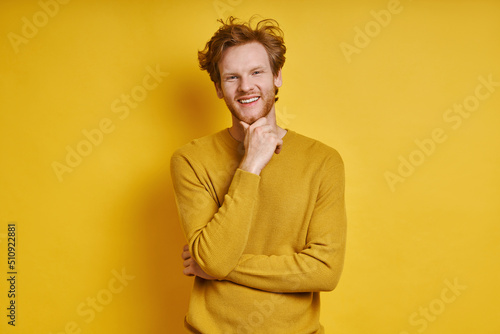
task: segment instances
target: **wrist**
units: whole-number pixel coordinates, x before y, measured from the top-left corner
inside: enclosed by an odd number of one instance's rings
[[[258,175],[260,175],[262,169],[248,162],[244,159],[243,159],[238,168],[239,168],[245,171]]]

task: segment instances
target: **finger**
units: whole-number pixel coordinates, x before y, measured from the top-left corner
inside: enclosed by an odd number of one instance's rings
[[[249,124],[243,121],[240,121],[240,123],[244,130],[246,132],[250,126]]]
[[[183,253],[182,251],[181,255],[184,260],[185,256],[185,252],[190,250],[189,249],[189,248],[187,244],[183,246]]]
[[[192,259],[188,259],[183,262],[183,266],[186,268],[190,266],[191,266],[192,262]]]
[[[191,268],[189,267],[188,267],[183,270],[183,274],[187,276],[194,276],[194,273],[193,273]]]
[[[262,117],[260,118],[250,125],[250,126],[252,129],[267,124],[267,119],[264,117]]]
[[[266,124],[256,127],[252,127],[253,131],[257,131],[257,129],[262,133],[271,133],[275,134],[275,132],[272,126],[268,124]]]
[[[190,258],[191,258],[191,253],[188,251],[184,251],[182,254],[182,259],[186,260]]]
[[[281,151],[283,146],[283,142],[284,141],[280,140],[277,145],[275,151],[276,154],[279,154]]]

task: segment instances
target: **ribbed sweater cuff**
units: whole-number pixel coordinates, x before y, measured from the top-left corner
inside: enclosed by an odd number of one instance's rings
[[[229,196],[233,197],[236,190],[245,197],[251,197],[256,196],[260,180],[260,176],[243,170],[238,168],[234,174],[231,186],[228,192]]]

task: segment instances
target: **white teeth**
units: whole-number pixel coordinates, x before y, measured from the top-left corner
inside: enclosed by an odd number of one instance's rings
[[[245,100],[240,100],[238,101],[245,104],[253,102],[259,99],[259,97],[254,97],[256,98],[253,98]]]

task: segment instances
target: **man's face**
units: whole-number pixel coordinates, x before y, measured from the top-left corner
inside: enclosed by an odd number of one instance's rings
[[[271,68],[267,53],[264,47],[260,43],[252,42],[243,45],[231,47],[224,51],[223,55],[218,65],[221,77],[221,81],[220,86],[216,85],[217,94],[219,98],[224,98],[226,104],[234,117],[239,120],[251,124],[261,117],[265,117],[274,109],[275,95],[275,87],[280,87],[282,83],[281,76],[281,71],[274,78]]]

